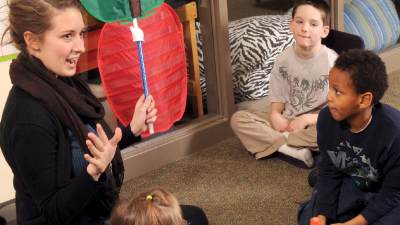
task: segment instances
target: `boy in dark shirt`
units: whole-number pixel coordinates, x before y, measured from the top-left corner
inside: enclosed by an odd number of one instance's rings
[[[298,225],[308,225],[311,217],[316,216],[320,218],[323,225],[328,224],[365,225],[369,224],[378,225],[400,225],[400,111],[379,102],[388,86],[385,65],[378,56],[368,50],[351,50],[339,56],[329,75],[328,107],[323,109],[318,116],[317,129],[318,135],[317,139],[322,158],[319,168],[319,177],[311,199],[299,207]]]

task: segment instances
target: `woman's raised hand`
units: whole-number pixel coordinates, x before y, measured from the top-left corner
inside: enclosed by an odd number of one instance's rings
[[[138,100],[135,106],[135,110],[130,125],[132,133],[137,136],[138,135],[147,130],[147,125],[156,121],[157,117],[157,110],[155,107],[155,102],[152,96],[150,95],[145,99],[144,95],[142,95]]]
[[[84,157],[89,164],[87,167],[87,171],[89,175],[93,178],[93,180],[97,181],[102,173],[106,170],[114,156],[118,144],[122,137],[122,133],[120,128],[115,128],[114,136],[109,140],[104,130],[100,124],[96,124],[96,128],[98,136],[92,132],[89,132],[88,137],[86,144],[92,156],[85,154]]]

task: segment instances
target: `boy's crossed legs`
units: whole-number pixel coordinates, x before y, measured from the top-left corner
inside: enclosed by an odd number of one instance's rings
[[[259,159],[268,156],[277,151],[302,161],[310,168],[314,162],[310,148],[313,149],[317,148],[316,135],[316,129],[315,125],[310,126],[305,129],[300,130],[290,133],[281,133],[273,129],[270,122],[269,112],[253,112],[245,110],[242,110],[235,112],[231,119],[231,126],[233,130],[239,138],[246,149],[254,155],[256,159]]]

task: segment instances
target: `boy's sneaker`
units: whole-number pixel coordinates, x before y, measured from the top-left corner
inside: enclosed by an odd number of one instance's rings
[[[314,161],[312,153],[309,148],[301,148],[301,149],[288,146],[287,144],[283,144],[278,150],[278,152],[280,152],[288,156],[292,157],[301,161],[304,162],[305,165],[310,168],[313,167],[314,163]]]

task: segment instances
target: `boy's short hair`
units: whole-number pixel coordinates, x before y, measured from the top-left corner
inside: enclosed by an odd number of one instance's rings
[[[357,49],[353,49],[342,53],[336,60],[334,67],[341,70],[349,73],[356,93],[361,94],[367,92],[371,92],[373,96],[373,105],[377,104],[383,96],[388,87],[387,74],[384,62],[382,61],[380,57],[371,51],[367,50]]]
[[[328,4],[325,0],[296,0],[293,7],[292,14],[292,19],[293,19],[297,11],[297,9],[299,6],[306,5],[310,5],[319,10],[320,12],[321,10],[323,25],[330,25],[330,8]]]

